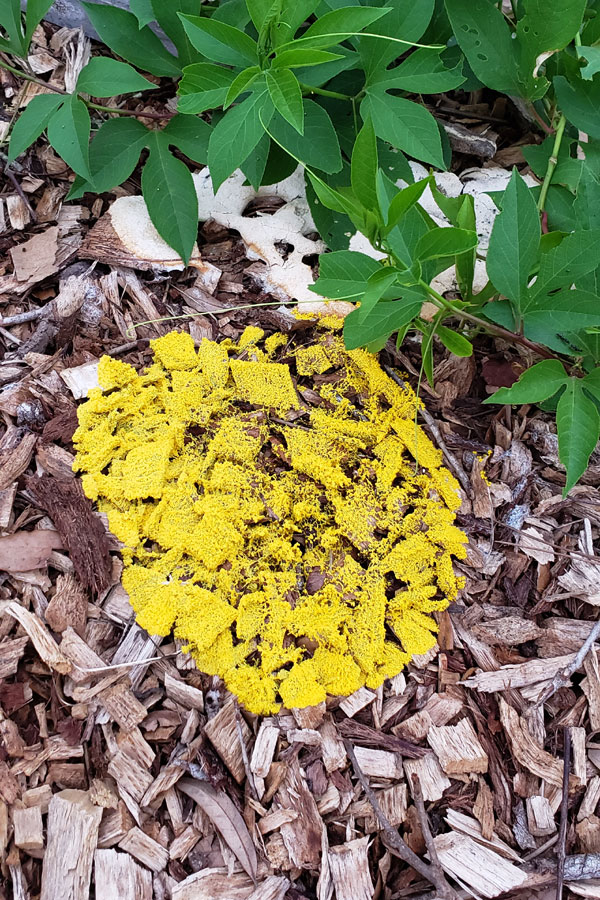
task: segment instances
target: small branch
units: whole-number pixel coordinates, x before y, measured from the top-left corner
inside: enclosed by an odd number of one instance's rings
[[[169,111],[163,113],[147,112],[140,112],[114,107],[109,107],[86,100],[82,97],[80,97],[89,108],[108,113],[158,120],[162,119],[171,118],[176,114]],[[11,66],[2,59],[0,59],[0,67],[12,73],[17,77],[36,84],[52,92],[64,95],[69,96],[68,92],[20,69]]]
[[[579,650],[570,664],[557,672],[549,686],[544,692],[534,706],[534,709],[541,706],[561,688],[568,684],[572,675],[582,666],[585,659],[595,643],[600,636],[600,617],[594,625],[588,637]]]
[[[566,851],[566,836],[568,824],[568,799],[569,779],[571,764],[571,733],[569,727],[565,727],[563,731],[564,737],[564,757],[562,795],[560,824],[558,842],[558,856],[556,900],[562,900]]]
[[[417,814],[425,843],[431,862],[431,868],[436,874],[436,884],[440,885],[445,883],[450,894],[447,895],[451,897],[454,893],[451,887],[447,884],[445,874],[438,857],[436,848],[427,813],[425,807],[421,786],[417,775],[413,773],[411,781],[413,797]]]
[[[471,499],[473,495],[471,486],[467,475],[461,467],[455,457],[446,445],[435,419],[431,415],[427,409],[423,406],[419,411],[424,420],[441,450],[449,467],[456,477],[468,497]],[[401,387],[405,389],[407,384],[398,376],[390,366],[384,365],[384,369],[393,380]]]
[[[7,164],[4,168],[5,174],[15,189],[15,190],[27,208],[34,223],[38,223],[37,215],[24,191],[15,176]]]
[[[355,774],[373,808],[376,817],[387,839],[390,851],[397,856],[435,887],[440,900],[457,900],[457,893],[450,887],[443,874],[441,880],[433,864],[429,865],[421,860],[407,845],[390,823],[382,809],[375,793],[371,787],[358,762],[351,742],[346,738],[342,738],[348,756],[351,762]]]

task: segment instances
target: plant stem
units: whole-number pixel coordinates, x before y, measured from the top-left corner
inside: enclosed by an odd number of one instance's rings
[[[163,113],[145,112],[141,113],[130,110],[113,107],[108,107],[101,104],[98,104],[80,97],[88,108],[96,109],[103,112],[149,119],[163,119],[172,117],[174,114],[167,112]],[[0,67],[12,73],[17,77],[36,84],[52,92],[68,96],[68,92],[22,70],[12,66],[0,58]]]
[[[558,157],[566,124],[565,114],[561,114],[556,129],[554,143],[551,156],[549,158],[546,172],[538,200],[538,209],[541,213],[544,210],[548,192],[558,161]]]
[[[349,95],[337,92],[300,83],[301,90],[308,93],[342,100],[352,101],[353,97]]]
[[[520,334],[516,333],[469,313],[463,309],[458,309],[449,301],[444,298],[421,278],[419,285],[424,288],[438,306],[445,309],[452,314],[486,330],[487,332],[503,338],[510,342],[520,344],[543,358],[553,359],[559,358],[545,347],[532,341]]]

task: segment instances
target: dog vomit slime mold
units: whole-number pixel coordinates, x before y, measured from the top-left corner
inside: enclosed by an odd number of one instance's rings
[[[348,695],[364,685],[372,689],[401,671],[413,654],[423,654],[435,645],[436,623],[430,614],[445,608],[460,588],[451,557],[465,557],[464,535],[453,523],[460,502],[457,483],[443,465],[441,455],[414,421],[419,402],[410,389],[402,390],[383,372],[374,356],[362,350],[345,351],[342,338],[330,329],[319,329],[314,343],[303,347],[303,338],[275,334],[265,339],[262,330],[250,326],[236,343],[203,340],[197,351],[189,334],[172,332],[151,342],[155,360],[144,373],[105,355],[98,364],[100,385],[79,408],[75,469],[81,472],[85,492],[108,517],[110,529],[123,544],[123,581],[139,624],[151,634],[175,634],[192,653],[200,670],[220,677],[251,713],[270,714],[280,709],[316,705],[328,695]]]

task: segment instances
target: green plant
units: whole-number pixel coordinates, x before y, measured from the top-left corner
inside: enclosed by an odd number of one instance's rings
[[[542,359],[512,388],[500,391],[487,402],[543,402],[557,413],[560,457],[567,469],[567,491],[581,475],[598,437],[600,393],[594,391],[600,364],[600,0],[515,0],[509,15],[493,0],[333,0],[225,0],[218,6],[201,6],[200,0],[131,0],[131,13],[105,4],[83,3],[101,38],[121,60],[95,56],[82,71],[72,95],[55,90],[35,97],[13,126],[8,153],[12,161],[45,131],[51,144],[77,174],[68,198],[106,190],[129,177],[146,150],[141,187],[153,222],[166,241],[187,261],[197,233],[197,214],[193,181],[185,158],[209,165],[215,190],[238,167],[253,186],[279,181],[301,163],[307,174],[307,194],[317,227],[332,251],[322,256],[316,291],[330,298],[361,301],[344,325],[346,346],[380,349],[393,333],[400,343],[410,328],[421,334],[423,372],[432,381],[436,340],[457,355],[470,355],[474,335],[485,330]],[[418,97],[462,87],[469,90],[485,87],[518,98],[520,107],[546,134],[545,140],[522,151],[541,185],[531,190],[515,170],[505,193],[493,197],[499,209],[487,254],[488,285],[476,295],[472,284],[479,252],[473,198],[449,198],[439,191],[432,174],[415,184],[406,156],[442,169],[451,155],[443,130]],[[51,4],[46,0],[30,0],[24,20],[17,0],[0,0],[0,65],[28,79],[38,80],[26,67],[6,62],[6,53],[23,60],[36,25]],[[177,111],[162,130],[145,128],[131,109],[98,103],[104,98],[155,90],[178,91]],[[436,274],[454,264],[460,296],[449,301],[431,286]],[[427,187],[451,225],[440,229],[418,202]],[[349,237],[356,229],[366,235],[381,259],[347,250]],[[149,26],[156,21],[176,48],[173,54]],[[424,314],[423,301],[433,304],[433,315]],[[408,186],[401,190],[395,184],[401,177]]]

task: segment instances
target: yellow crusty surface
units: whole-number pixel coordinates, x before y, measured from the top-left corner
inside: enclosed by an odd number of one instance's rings
[[[124,584],[140,625],[152,634],[175,634],[191,650],[201,671],[218,676],[251,712],[262,714],[317,704],[329,694],[348,695],[364,685],[374,688],[401,671],[413,654],[423,654],[435,644],[436,623],[430,614],[445,608],[460,588],[451,557],[464,557],[464,536],[453,523],[459,502],[458,485],[443,466],[441,454],[415,424],[416,396],[396,385],[367,351],[345,351],[342,338],[330,330],[319,331],[312,346],[295,346],[287,336],[268,337],[255,327],[246,330],[238,343],[203,341],[197,351],[189,334],[172,332],[152,342],[154,363],[143,373],[107,356],[99,362],[100,385],[80,408],[75,469],[82,473],[84,490],[108,516],[110,528],[124,545]]]

